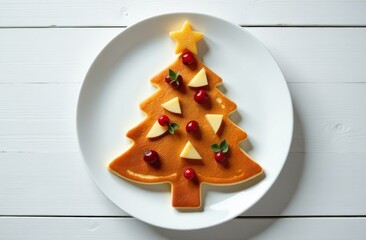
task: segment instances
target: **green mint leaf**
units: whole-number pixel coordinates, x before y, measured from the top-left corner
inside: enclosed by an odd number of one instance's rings
[[[178,76],[179,76],[179,72],[175,72],[171,69],[169,69],[169,76],[172,82],[177,80]]]
[[[176,82],[178,80],[178,76],[181,74],[178,72],[176,72],[176,75],[174,79]]]
[[[220,152],[220,148],[217,144],[213,144],[212,143],[211,148],[215,153]]]
[[[175,123],[171,123],[170,126],[171,127],[175,130],[177,130],[179,127],[179,125]]]
[[[222,152],[224,153],[228,152],[229,148],[229,146],[227,143],[225,146],[224,145],[222,149],[221,147]]]
[[[222,150],[223,149],[226,144],[227,146],[226,140],[223,140],[220,144],[220,149]]]
[[[175,123],[171,123],[170,125],[169,123],[168,130],[170,134],[174,134],[175,133],[175,129],[176,131],[179,127],[179,125]]]
[[[174,130],[175,131],[173,127],[169,126],[168,129],[168,130],[170,134],[174,134]]]
[[[171,69],[169,69],[169,76],[171,79],[175,77],[176,73]]]

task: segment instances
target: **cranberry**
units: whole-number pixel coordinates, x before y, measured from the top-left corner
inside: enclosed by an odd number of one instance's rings
[[[197,131],[199,126],[197,121],[190,121],[186,126],[186,130],[188,133],[192,133]]]
[[[182,60],[183,64],[188,65],[192,64],[193,62],[194,64],[195,59],[193,53],[189,52],[191,51],[186,51],[186,52],[182,54]]]
[[[158,123],[162,126],[168,126],[170,123],[170,118],[169,120],[168,116],[165,115],[161,115],[158,119]]]
[[[200,90],[197,90],[194,96],[194,100],[198,103],[200,104],[204,104],[208,102],[209,98],[208,94],[207,94],[206,90],[202,89],[198,89]]]
[[[220,152],[215,153],[215,159],[218,163],[222,163],[225,162],[226,158],[225,152],[224,154],[221,150]]]
[[[159,160],[159,156],[157,152],[153,150],[147,150],[144,154],[144,161],[148,163],[149,164],[154,164],[158,162]]]
[[[169,75],[168,74],[165,78],[165,82],[169,84],[170,84],[172,80],[171,79]]]
[[[183,81],[183,79],[181,75],[180,74],[177,78],[177,80],[172,82],[171,84],[174,88],[179,89]]]
[[[184,171],[184,176],[185,178],[190,180],[194,180],[196,176],[195,170],[192,168],[185,168]]]
[[[222,152],[218,152],[216,153],[215,154],[215,158],[216,162],[221,163],[225,162],[226,158],[226,154]]]
[[[171,77],[168,74],[165,78],[165,82],[169,84],[174,88],[179,89],[183,81],[183,78],[180,74],[177,78],[177,79],[172,81]]]

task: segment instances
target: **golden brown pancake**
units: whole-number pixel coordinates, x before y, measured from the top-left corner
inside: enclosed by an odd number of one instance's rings
[[[247,134],[228,118],[229,114],[236,110],[236,104],[231,101],[215,87],[222,83],[222,79],[196,58],[196,64],[187,66],[183,64],[180,55],[172,64],[150,80],[158,89],[155,93],[140,104],[140,109],[147,114],[146,118],[135,127],[128,131],[127,136],[134,143],[127,151],[109,163],[109,167],[111,171],[124,179],[144,184],[152,184],[168,182],[171,184],[172,198],[172,205],[176,208],[199,208],[201,204],[201,187],[203,183],[215,185],[231,185],[246,181],[262,173],[262,168],[239,147],[239,143],[247,138]],[[210,100],[208,104],[203,105],[195,102],[194,95],[197,88],[188,87],[188,82],[204,67],[209,85],[204,87],[209,95]],[[172,122],[179,124],[180,128],[173,134],[166,133],[159,137],[151,139],[146,137],[152,126],[162,114],[167,115]],[[221,141],[226,140],[230,147],[227,153],[227,164],[221,164],[215,161],[214,153],[210,146]],[[176,89],[164,81],[169,69],[179,72],[184,79],[180,89]],[[201,160],[180,158],[180,154],[187,141],[191,142],[202,158]],[[175,97],[179,97],[182,114],[174,114],[163,108],[161,104]],[[223,119],[219,131],[215,133],[204,116],[207,114],[223,114]],[[144,161],[143,157],[146,150],[154,150],[159,154],[160,162],[159,166],[149,164]],[[199,122],[199,134],[190,134],[186,132],[185,125],[192,120]],[[196,173],[196,179],[192,181],[184,177],[183,172],[186,167],[192,167]]]

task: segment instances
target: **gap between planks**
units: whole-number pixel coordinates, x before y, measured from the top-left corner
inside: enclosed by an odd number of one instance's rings
[[[320,219],[325,218],[366,218],[366,215],[300,215],[292,216],[288,215],[264,216],[261,215],[257,216],[238,216],[233,219],[307,219],[316,218]],[[102,219],[100,218],[111,219],[134,219],[134,217],[127,215],[129,216],[122,216],[100,215],[0,215],[0,218],[95,218]]]
[[[130,26],[124,25],[120,25],[114,26],[110,25],[102,26],[65,26],[51,25],[49,26],[0,26],[0,29],[58,29],[56,28],[65,29],[91,29],[112,28],[116,29],[121,28],[126,28]],[[244,28],[366,28],[366,25],[237,25]],[[236,26],[237,24],[232,23]]]

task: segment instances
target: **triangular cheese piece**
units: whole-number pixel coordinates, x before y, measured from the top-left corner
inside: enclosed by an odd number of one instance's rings
[[[180,103],[179,102],[179,98],[177,97],[174,98],[160,105],[162,106],[162,107],[171,112],[179,114],[183,113],[181,111]]]
[[[158,121],[156,121],[148,133],[146,137],[149,138],[154,138],[160,136],[165,133],[168,129],[168,126],[161,126]]]
[[[222,114],[206,114],[205,116],[210,125],[216,134],[219,129],[221,125],[223,116]]]
[[[193,78],[189,83],[188,86],[191,87],[200,87],[208,85],[208,83],[205,70],[203,67]]]
[[[187,141],[187,142],[180,155],[180,157],[190,159],[198,159],[198,160],[202,159],[198,152],[197,151],[193,146],[190,141]]]

